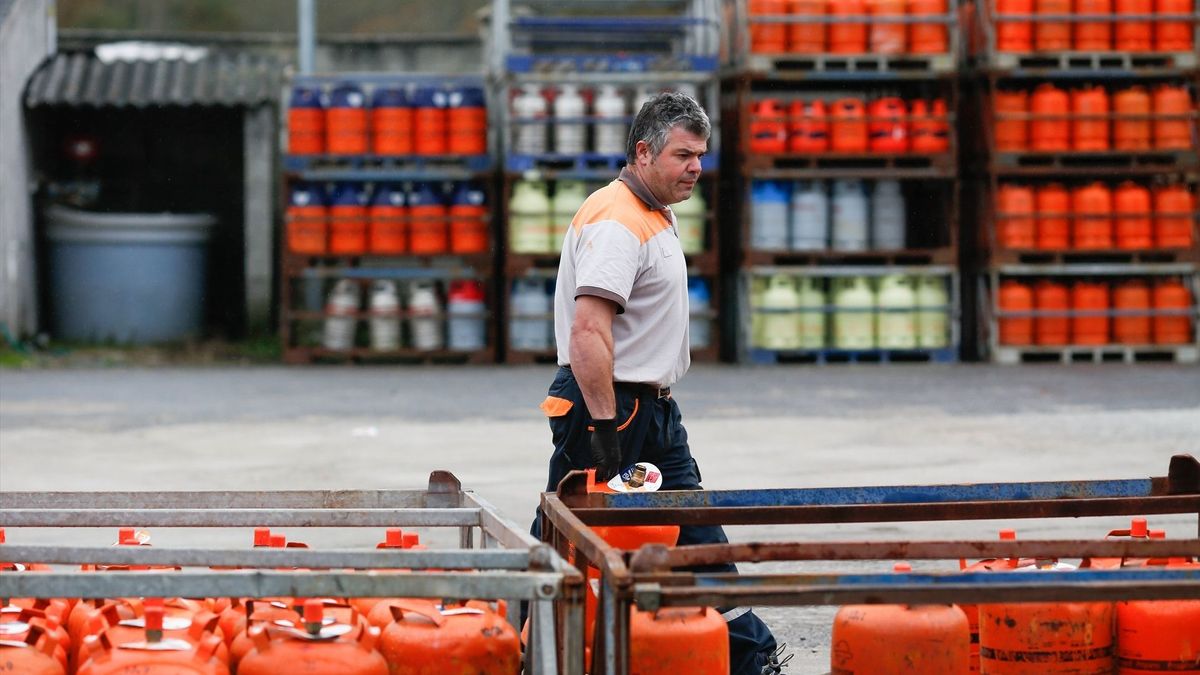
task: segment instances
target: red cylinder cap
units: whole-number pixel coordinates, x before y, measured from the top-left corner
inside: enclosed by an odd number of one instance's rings
[[[893,567],[893,571],[899,573],[905,573],[913,571],[910,563],[904,562],[896,562]]]
[[[403,531],[399,528],[388,528],[385,533],[385,544],[389,546],[403,546]]]
[[[269,540],[269,546],[273,548],[284,548],[286,545],[286,539],[285,535],[279,534],[271,534]]]
[[[404,533],[402,543],[404,548],[410,548],[419,545],[419,535],[416,533]]]
[[[127,545],[126,540],[135,539],[135,528],[120,528],[118,534],[118,542],[123,545]]]
[[[162,631],[165,610],[161,603],[156,606],[152,605],[147,601],[144,611],[145,630],[150,631]]]
[[[323,600],[318,598],[314,599],[308,599],[304,601],[303,608],[303,616],[305,623],[311,623],[320,624],[323,620],[323,612],[324,604]]]
[[[1166,534],[1165,530],[1149,530],[1148,533],[1148,538],[1153,539],[1166,539]]]
[[[5,540],[6,541],[4,528],[0,528],[0,543],[5,543]]]
[[[253,534],[253,546],[269,546],[271,535],[269,528],[255,528]]]
[[[999,531],[999,536],[1000,540],[1016,540],[1016,534],[1015,530],[1011,529],[1005,529]]]
[[[1135,518],[1131,520],[1130,535],[1132,537],[1139,537],[1143,538],[1147,537],[1147,520],[1144,518]]]

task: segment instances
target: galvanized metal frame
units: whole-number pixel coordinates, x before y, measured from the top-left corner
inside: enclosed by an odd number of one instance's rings
[[[583,646],[575,643],[583,634],[583,578],[577,570],[475,493],[462,490],[460,481],[448,471],[434,471],[425,490],[182,492],[0,492],[0,523],[7,527],[101,527],[116,526],[213,527],[283,526],[294,527],[457,527],[460,548],[420,550],[161,548],[128,546],[94,547],[0,544],[0,560],[62,564],[93,564],[189,567],[193,569],[101,572],[60,571],[0,575],[0,597],[327,597],[509,598],[509,620],[519,630],[519,601],[530,602],[530,635],[526,652],[527,672],[537,675],[581,675]],[[405,575],[386,571],[401,568],[415,570]],[[244,569],[194,569],[215,566]]]
[[[651,610],[662,606],[817,605],[856,603],[971,602],[1200,598],[1200,570],[1169,568],[1090,570],[1023,575],[969,573],[929,574],[720,574],[673,571],[677,566],[774,560],[859,560],[1030,557],[1141,557],[1200,556],[1200,538],[1146,541],[1055,540],[1051,541],[804,542],[731,544],[672,547],[650,544],[630,554],[611,547],[589,528],[593,525],[679,525],[889,522],[1196,513],[1200,527],[1200,464],[1188,454],[1172,457],[1168,475],[1149,479],[714,491],[677,491],[611,494],[587,492],[587,477],[582,471],[568,474],[555,493],[542,494],[543,538],[564,556],[572,546],[579,570],[594,564],[602,573],[591,673],[628,674],[629,607]]]

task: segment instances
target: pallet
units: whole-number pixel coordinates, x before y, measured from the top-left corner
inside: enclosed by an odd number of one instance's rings
[[[1185,364],[1194,364],[1200,361],[1200,348],[1195,345],[1111,345],[1044,346],[1001,346],[993,349],[992,358],[994,362],[1007,365],[1025,363],[1122,363],[1165,362]]]
[[[600,178],[615,178],[617,173],[626,163],[626,157],[622,155],[611,155],[591,153],[571,154],[544,153],[532,155],[520,154],[509,154],[506,159],[506,170],[513,173],[522,173],[528,171],[545,171],[555,173],[569,173],[574,172],[586,177]],[[718,168],[719,157],[717,153],[710,153],[701,158],[702,170],[709,171]]]
[[[900,266],[957,265],[957,257],[954,248],[922,249],[912,249],[888,251],[864,251],[858,252],[823,250],[819,251],[767,251],[746,248],[743,267],[772,266]]]
[[[490,276],[493,259],[493,253],[416,255],[408,254],[387,255],[382,254],[345,255],[333,254],[320,255],[301,254],[288,251],[281,254],[281,268],[285,276],[317,275],[356,278],[382,278],[405,279],[440,278],[448,279],[461,278],[481,278]]]
[[[1087,251],[1072,250],[1066,251],[1056,251],[1001,248],[993,252],[991,259],[992,265],[1061,265],[1084,264],[1156,264],[1200,261],[1200,250],[1194,247],[1185,249],[1109,250]]]
[[[495,347],[488,346],[481,350],[471,351],[436,350],[430,351],[420,351],[413,349],[378,351],[365,348],[355,348],[347,350],[332,350],[321,347],[291,347],[284,350],[283,359],[286,364],[318,364],[322,363],[349,364],[441,365],[486,364],[495,363]]]
[[[299,173],[322,171],[371,171],[390,172],[456,170],[471,172],[488,172],[492,166],[492,158],[488,155],[412,155],[390,156],[368,154],[354,155],[323,155],[285,155],[283,159],[284,171]]]
[[[1194,69],[1197,65],[1197,55],[1192,52],[1071,52],[1025,53],[991,52],[987,58],[992,70],[1011,71],[1013,75],[1034,75],[1069,74],[1092,75],[1132,75],[1131,71],[1168,71]],[[1018,71],[1031,71],[1026,74]]]
[[[878,79],[926,78],[932,75],[950,74],[956,72],[958,63],[954,55],[949,53],[933,54],[901,54],[893,55],[863,54],[851,55],[824,53],[819,54],[747,54],[745,64],[747,74],[776,78],[786,78],[790,76],[799,76],[805,79]]]
[[[1195,150],[1181,151],[1164,150],[1135,152],[1117,151],[1091,152],[996,152],[995,163],[1002,171],[1007,168],[1028,169],[1073,170],[1088,172],[1107,169],[1128,171],[1145,170],[1155,171],[1172,170],[1184,171],[1200,166],[1200,157]]]
[[[932,349],[881,349],[859,350],[828,349],[810,350],[772,350],[760,348],[751,348],[747,354],[747,362],[760,365],[799,364],[812,364],[821,365],[846,363],[851,364],[918,363],[954,363],[958,361],[958,349],[954,347]]]
[[[931,177],[954,178],[957,173],[955,158],[950,154],[855,154],[830,152],[819,154],[785,154],[771,155],[759,154],[745,156],[742,161],[743,173],[749,175],[762,175],[774,171],[798,175],[806,173],[823,176],[867,177],[867,172],[875,171],[886,177]]]
[[[533,73],[575,74],[586,73],[610,73],[614,74],[647,73],[715,73],[719,66],[719,58],[714,55],[619,55],[598,53],[582,55],[557,54],[553,55],[529,55],[513,54],[506,57],[507,72],[520,74]]]

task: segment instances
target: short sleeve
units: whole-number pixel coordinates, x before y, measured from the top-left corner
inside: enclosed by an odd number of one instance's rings
[[[590,295],[606,298],[618,304],[618,313],[623,313],[640,266],[641,243],[636,235],[619,222],[608,220],[589,224],[580,228],[575,250],[576,285],[575,296]]]

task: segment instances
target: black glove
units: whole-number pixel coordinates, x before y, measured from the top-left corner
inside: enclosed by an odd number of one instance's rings
[[[607,482],[621,470],[621,455],[616,420],[611,418],[606,420],[593,420],[593,430],[590,441],[590,448],[592,457],[596,464],[596,479],[600,482]]]

